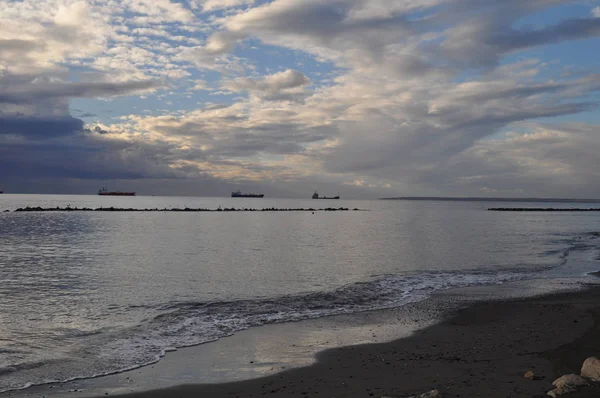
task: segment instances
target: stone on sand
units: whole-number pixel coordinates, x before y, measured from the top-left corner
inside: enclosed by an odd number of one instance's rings
[[[537,378],[534,372],[530,370],[524,374],[524,378],[527,379],[532,380],[536,380]]]
[[[552,385],[556,387],[555,389],[548,392],[547,394],[553,397],[555,397],[570,393],[577,391],[580,387],[584,386],[589,385],[588,381],[582,377],[578,375],[572,374],[567,374],[569,375],[564,375],[554,381]]]
[[[588,378],[594,381],[600,381],[600,360],[595,357],[590,357],[585,360],[582,366],[581,371],[581,376]]]

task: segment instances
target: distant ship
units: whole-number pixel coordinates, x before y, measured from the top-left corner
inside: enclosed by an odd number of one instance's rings
[[[259,194],[247,193],[243,193],[239,190],[232,192],[231,195],[232,198],[240,198],[238,197],[247,198],[263,198],[264,196],[265,195],[261,193]]]
[[[316,190],[312,197],[312,199],[340,199],[340,197],[339,195],[334,197],[325,197],[327,196],[320,197],[318,193],[317,194]]]
[[[98,191],[98,195],[103,196],[135,196],[136,192],[129,192],[113,191],[109,191],[104,187]]]

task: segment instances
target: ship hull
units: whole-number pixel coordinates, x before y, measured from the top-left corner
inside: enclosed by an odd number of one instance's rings
[[[257,195],[251,194],[243,194],[239,195],[233,194],[230,196],[233,198],[263,198],[264,196],[264,194],[255,194]]]
[[[134,192],[99,192],[98,195],[101,196],[135,196],[136,193]]]
[[[319,199],[334,200],[340,199],[340,197],[318,197],[316,198],[312,198],[315,199]]]

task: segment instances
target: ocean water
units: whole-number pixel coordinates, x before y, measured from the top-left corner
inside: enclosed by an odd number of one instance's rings
[[[578,277],[599,269],[600,213],[502,213],[485,211],[489,207],[536,207],[536,203],[444,202],[428,201],[316,201],[309,200],[157,197],[114,197],[51,195],[5,195],[0,195],[0,392],[36,384],[109,374],[155,362],[170,349],[209,342],[253,326],[398,306],[427,298],[434,291],[456,287],[502,283],[515,280]],[[308,213],[118,213],[62,212],[26,213],[2,212],[28,206],[40,206],[168,208],[267,207],[290,208],[334,205],[367,210],[358,212]],[[574,205],[542,203],[542,207],[569,207]],[[599,204],[577,204],[582,207],[593,207]]]

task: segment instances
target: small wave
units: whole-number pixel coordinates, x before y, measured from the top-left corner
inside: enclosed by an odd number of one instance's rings
[[[503,272],[486,271],[469,273],[449,272],[433,272],[415,275],[385,275],[367,282],[360,282],[329,291],[248,300],[205,302],[174,302],[154,308],[159,313],[137,326],[116,330],[108,330],[103,333],[85,334],[85,344],[76,352],[72,353],[73,358],[93,358],[93,362],[85,363],[77,367],[69,366],[73,374],[65,373],[66,369],[61,370],[60,376],[53,377],[51,368],[42,380],[26,380],[29,385],[96,377],[133,369],[156,362],[168,352],[178,348],[210,342],[248,328],[267,324],[289,322],[335,315],[390,308],[425,299],[435,291],[453,288],[487,284],[498,284],[525,278],[531,274],[522,272],[522,267],[520,272]],[[22,380],[7,389],[20,389],[25,384]]]
[[[51,365],[59,360],[48,360],[46,361],[38,361],[26,362],[18,363],[6,366],[0,366],[0,375],[3,375],[25,370],[35,369],[44,366]]]
[[[276,298],[217,302],[182,302],[172,303],[161,307],[162,313],[140,325],[122,331],[117,335],[113,335],[98,346],[99,352],[91,353],[101,360],[110,360],[111,364],[127,368],[135,365],[152,363],[164,355],[165,351],[177,347],[184,347],[210,342],[248,328],[267,324],[298,321],[308,319],[396,307],[427,298],[433,292],[446,289],[488,284],[498,284],[530,277],[530,273],[516,272],[484,272],[467,274],[442,272],[409,276],[385,276],[369,282],[362,282],[342,287],[333,291],[281,296]]]

